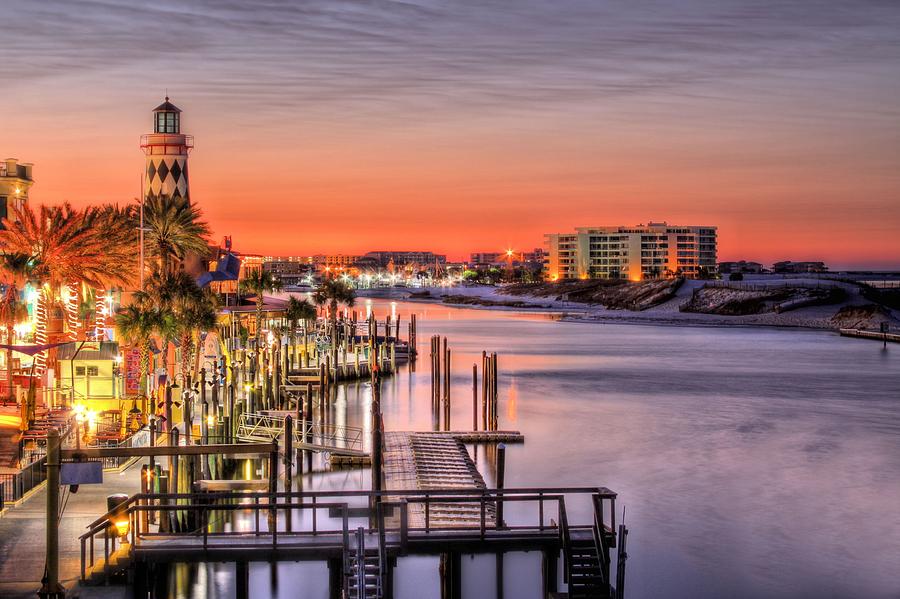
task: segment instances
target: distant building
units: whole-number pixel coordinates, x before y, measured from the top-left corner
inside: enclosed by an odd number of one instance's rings
[[[792,274],[815,273],[823,273],[828,271],[828,267],[822,261],[806,261],[802,262],[786,261],[776,262],[773,266],[773,271],[777,274]]]
[[[310,261],[315,267],[316,271],[320,272],[327,271],[339,271],[351,269],[359,260],[361,256],[346,254],[318,254],[310,257]]]
[[[557,233],[545,235],[546,254],[545,261],[545,277],[551,280],[581,278],[608,278],[637,280],[650,279],[680,274],[692,278],[715,272],[717,263],[717,231],[715,227],[673,225],[651,222],[646,225],[577,228],[575,233]]]
[[[741,260],[742,261],[732,261],[720,262],[718,266],[719,273],[725,275],[734,273],[749,274],[759,274],[765,272],[765,269],[761,263]]]
[[[434,254],[433,252],[421,251],[373,251],[365,254],[362,259],[370,259],[381,268],[387,268],[390,266],[393,268],[402,269],[410,267],[416,267],[424,269],[437,267],[442,268],[447,264],[446,255]]]
[[[275,277],[279,279],[283,286],[296,286],[309,282],[309,275],[315,271],[315,266],[307,261],[296,260],[285,258],[277,258],[268,260],[263,263],[263,269],[272,273]]]
[[[28,163],[19,164],[17,158],[9,158],[0,162],[0,219],[14,216],[15,208],[23,206],[27,199],[29,190],[34,182],[32,176],[33,165]]]
[[[542,248],[535,248],[532,252],[514,251],[511,256],[506,252],[475,252],[470,254],[469,264],[476,267],[483,266],[500,266],[507,265],[511,257],[513,265],[534,264],[543,264],[544,256],[544,252]]]

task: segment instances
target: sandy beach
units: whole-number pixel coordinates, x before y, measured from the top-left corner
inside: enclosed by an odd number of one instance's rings
[[[694,291],[703,287],[708,281],[689,280],[685,282],[671,299],[651,308],[641,311],[607,309],[601,305],[570,301],[558,298],[513,295],[504,292],[504,287],[480,286],[432,287],[414,289],[400,288],[360,290],[359,296],[455,305],[444,300],[449,297],[461,296],[485,303],[462,304],[467,308],[490,310],[529,310],[561,313],[563,318],[587,321],[636,323],[681,326],[747,326],[792,327],[833,330],[845,326],[877,329],[881,320],[887,320],[892,327],[900,327],[900,313],[888,310],[889,316],[878,315],[864,322],[836,322],[833,318],[836,312],[846,306],[864,306],[871,303],[859,293],[859,288],[851,284],[813,279],[782,279],[755,280],[747,282],[754,285],[783,286],[787,284],[806,285],[826,284],[842,287],[847,293],[847,300],[836,304],[806,307],[779,313],[771,312],[738,316],[730,316],[680,311],[680,306],[689,301]],[[504,306],[505,302],[515,303],[515,306]],[[426,290],[430,295],[424,296]]]

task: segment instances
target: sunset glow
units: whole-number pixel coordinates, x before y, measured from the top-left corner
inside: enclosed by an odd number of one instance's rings
[[[135,8],[129,3],[74,5],[57,1],[25,4],[5,17],[2,111],[4,115],[2,153],[36,164],[32,203],[130,201],[139,195],[143,158],[138,139],[153,130],[151,110],[167,92],[183,111],[182,131],[196,137],[191,160],[191,191],[218,236],[232,235],[238,250],[268,254],[357,253],[377,249],[429,249],[459,260],[470,251],[539,247],[544,233],[597,224],[637,224],[651,220],[718,225],[721,260],[824,260],[834,267],[900,267],[900,210],[897,45],[900,11],[877,3],[849,14],[842,3],[821,3],[809,12],[786,6],[749,9],[708,1],[644,12],[594,3],[517,3],[509,9],[406,3],[378,8],[320,2],[249,7],[160,3]]]

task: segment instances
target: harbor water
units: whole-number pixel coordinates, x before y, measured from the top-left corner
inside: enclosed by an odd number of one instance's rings
[[[389,312],[402,318],[404,334],[411,310],[418,314],[419,350],[425,354],[412,373],[407,365],[383,383],[382,404],[387,430],[431,430],[433,422],[427,340],[431,334],[447,335],[452,352],[452,430],[472,429],[472,364],[480,364],[482,350],[499,352],[501,428],[523,431],[526,443],[508,446],[506,486],[607,486],[619,494],[618,508],[630,530],[626,581],[628,598],[898,597],[900,587],[900,348],[821,331],[603,324],[561,320],[558,315],[492,311],[359,298],[356,309],[373,309],[380,320]],[[324,564],[251,564],[251,597],[327,597],[327,572]],[[174,571],[178,597],[233,598],[233,564],[206,564]],[[437,558],[402,558],[396,572],[395,595],[402,599],[439,598]],[[540,555],[532,553],[506,555],[503,585],[507,599],[540,597]],[[371,390],[367,382],[342,386],[335,407],[335,421],[366,427]],[[480,556],[463,560],[464,597],[494,598],[494,557]],[[347,470],[297,477],[306,490],[368,488],[369,471]],[[471,449],[490,487],[495,470],[484,447]]]

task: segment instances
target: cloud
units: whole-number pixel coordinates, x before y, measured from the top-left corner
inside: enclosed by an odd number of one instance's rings
[[[636,100],[667,102],[678,96],[709,96],[741,101],[732,88],[733,82],[748,82],[757,94],[778,93],[777,81],[799,74],[882,64],[896,72],[900,59],[900,4],[872,0],[849,3],[839,1],[769,2],[758,1],[616,2],[565,0],[546,2],[527,0],[452,2],[435,1],[331,0],[242,2],[230,1],[83,2],[53,0],[21,3],[9,14],[1,44],[8,59],[0,63],[0,77],[23,87],[34,81],[127,69],[134,77],[238,107],[248,107],[277,119],[293,112],[330,118],[344,110],[347,119],[404,112],[436,118],[462,111],[556,111],[562,106],[620,105]],[[120,80],[109,85],[130,85]]]

